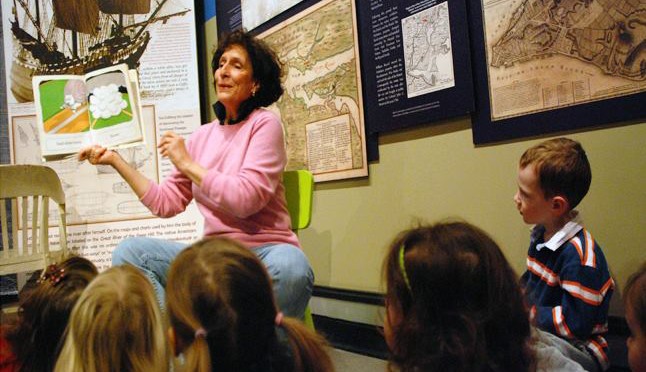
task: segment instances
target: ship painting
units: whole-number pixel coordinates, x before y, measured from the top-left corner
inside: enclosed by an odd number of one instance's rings
[[[69,74],[80,75],[97,69],[124,63],[133,69],[138,67],[139,61],[151,38],[148,26],[155,22],[166,22],[169,18],[186,14],[190,10],[172,4],[166,0],[13,0],[11,31],[14,38],[14,57],[11,69],[11,92],[18,103],[34,102],[31,80],[32,75],[56,75]]]

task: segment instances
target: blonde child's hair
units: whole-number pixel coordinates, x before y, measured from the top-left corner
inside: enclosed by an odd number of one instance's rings
[[[168,344],[162,318],[151,283],[139,270],[129,265],[113,267],[100,274],[84,291],[72,312],[66,335],[66,339],[55,368],[57,372],[70,371],[98,372],[107,371],[167,371],[170,365]]]
[[[546,198],[559,195],[566,197],[570,209],[575,208],[587,194],[591,183],[591,168],[585,151],[579,142],[564,137],[547,140],[527,149],[520,158],[519,167],[524,168],[530,165],[534,166],[539,179],[540,186]]]
[[[277,309],[269,276],[263,264],[255,254],[238,243],[224,238],[208,238],[200,241],[183,250],[171,264],[166,287],[168,315],[178,348],[175,353],[183,353],[183,364],[178,366],[178,370],[206,372],[211,371],[301,371],[324,372],[333,370],[324,339],[305,327],[300,321],[287,318],[282,319]]]

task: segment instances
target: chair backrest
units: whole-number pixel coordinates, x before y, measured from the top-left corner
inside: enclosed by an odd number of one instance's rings
[[[286,201],[292,224],[292,229],[296,231],[309,227],[312,213],[313,189],[314,185],[312,173],[307,170],[297,170],[293,171],[286,171],[283,175],[283,181],[285,188]]]
[[[302,229],[307,228],[311,222],[314,185],[312,173],[307,170],[297,170],[293,171],[285,171],[283,174],[283,180],[287,205],[291,220],[293,230],[297,232]],[[315,325],[309,304],[305,310],[303,321],[306,326],[315,332]]]
[[[67,255],[67,242],[65,208],[65,197],[60,180],[55,171],[48,167],[37,165],[0,165],[0,220],[1,228],[0,275],[44,269],[50,262],[52,253],[49,246],[49,199],[58,205],[59,249],[54,253]]]

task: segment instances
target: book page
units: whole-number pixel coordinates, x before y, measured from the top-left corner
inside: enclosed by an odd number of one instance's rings
[[[41,140],[41,154],[44,158],[53,155],[58,155],[77,152],[84,144],[90,143],[90,122],[88,113],[87,88],[82,76],[68,75],[48,75],[44,76],[33,76],[33,88],[37,120],[37,127]]]
[[[87,74],[86,83],[88,91],[89,111],[91,139],[93,144],[114,148],[119,145],[138,143],[142,142],[142,135],[139,103],[137,82],[130,79],[131,75],[125,65],[120,65],[96,71]]]
[[[143,139],[142,132],[141,113],[138,96],[139,91],[136,73],[131,74],[126,65],[122,64],[94,71],[83,76],[69,75],[54,75],[34,76],[33,87],[38,121],[37,125],[42,138],[41,147],[42,157],[48,159],[63,155],[77,153],[81,148],[94,144],[114,148],[120,145],[141,143]]]

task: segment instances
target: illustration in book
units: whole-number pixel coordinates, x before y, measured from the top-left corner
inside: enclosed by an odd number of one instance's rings
[[[84,147],[95,143],[108,147],[116,147],[127,144],[139,143],[143,141],[143,134],[139,104],[136,71],[130,71],[125,64],[97,70],[81,76],[75,75],[52,75],[34,76],[33,81],[37,115],[37,125],[41,141],[41,155],[46,160],[74,153]]]

